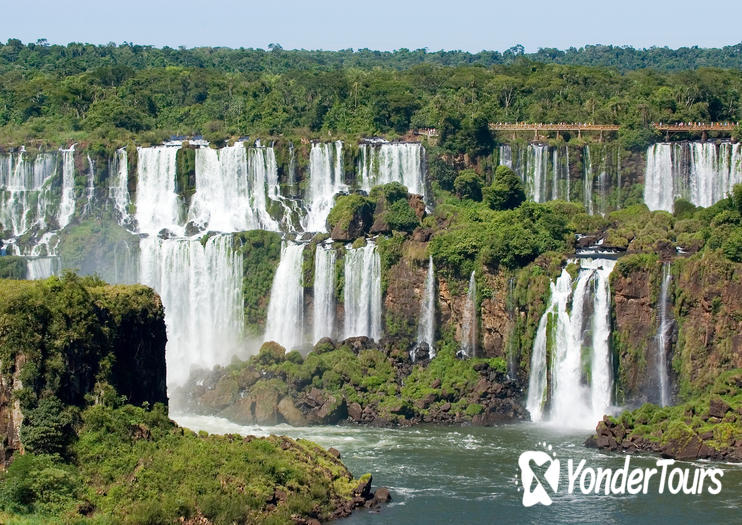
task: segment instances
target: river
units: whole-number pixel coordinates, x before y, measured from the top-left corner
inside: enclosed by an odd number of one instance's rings
[[[568,459],[573,459],[575,466],[584,458],[586,467],[619,469],[624,466],[625,456],[598,452],[582,446],[588,432],[563,431],[553,426],[529,423],[514,424],[488,428],[425,426],[397,429],[345,425],[308,427],[274,426],[240,426],[220,418],[173,414],[173,419],[187,428],[215,433],[230,433],[259,435],[278,434],[309,439],[325,447],[334,447],[341,452],[343,461],[356,477],[371,471],[374,487],[385,486],[391,490],[393,501],[379,511],[362,510],[337,523],[341,525],[535,523],[567,524],[584,523],[705,523],[740,523],[742,503],[742,465],[677,462],[667,470],[677,467],[690,468],[691,479],[696,468],[718,467],[724,471],[721,492],[717,495],[708,494],[706,485],[702,495],[669,494],[667,487],[663,494],[658,494],[659,474],[651,479],[648,494],[629,495],[581,494],[568,494]],[[550,506],[536,505],[527,509],[523,506],[518,459],[521,453],[530,450],[543,450],[559,459],[561,465],[558,491],[550,494],[554,501]],[[631,456],[630,468],[657,468],[655,456]]]

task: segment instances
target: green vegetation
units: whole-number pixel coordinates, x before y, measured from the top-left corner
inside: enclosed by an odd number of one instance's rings
[[[501,210],[512,209],[517,207],[526,200],[524,185],[518,176],[509,168],[505,166],[499,166],[495,169],[494,178],[492,185],[484,190],[484,199],[490,208],[497,210]]]
[[[223,410],[222,415],[241,421],[260,421],[260,415],[277,411],[292,424],[334,423],[346,417],[352,404],[358,404],[371,421],[387,424],[405,424],[422,421],[426,416],[438,412],[447,404],[445,412],[467,420],[483,411],[481,395],[475,388],[482,379],[481,370],[491,371],[504,381],[505,362],[502,358],[482,359],[459,359],[454,356],[458,346],[447,338],[433,360],[426,364],[410,366],[409,352],[396,345],[386,349],[352,340],[338,345],[320,341],[303,360],[296,352],[284,355],[285,349],[273,342],[265,343],[258,354],[247,361],[235,363],[218,371],[214,389],[201,394],[196,410]],[[315,411],[295,414],[284,409],[287,398],[296,406],[305,406],[320,399],[326,404]],[[248,404],[254,404],[255,415],[243,413],[242,399],[248,399]],[[191,395],[200,395],[196,388]],[[211,392],[225,392],[225,396]]]
[[[69,275],[44,281],[0,281],[0,358],[4,401],[0,410],[8,434],[3,436],[3,461],[11,460],[0,476],[0,521],[15,523],[172,523],[182,520],[208,520],[213,523],[289,523],[294,515],[327,519],[342,506],[349,503],[358,484],[339,460],[313,443],[274,436],[266,438],[197,435],[174,424],[168,417],[165,386],[165,330],[162,305],[151,289],[140,286],[105,286],[100,280]],[[7,399],[19,402],[24,421],[19,425]],[[21,381],[21,388],[9,389],[14,377]],[[12,437],[19,430],[20,444]],[[276,360],[284,361],[283,348]]]
[[[328,216],[327,222],[331,232],[337,228],[341,231],[352,233],[354,238],[363,234],[371,225],[374,209],[374,202],[370,199],[361,195],[355,194],[338,196],[333,207]],[[356,235],[356,228],[349,232],[352,222],[366,227],[359,229],[360,234]]]
[[[262,333],[265,327],[269,297],[274,275],[280,259],[281,249],[281,237],[279,233],[258,230],[235,234],[235,251],[242,256],[243,266],[243,273],[242,294],[244,302],[245,313],[244,317],[247,333],[254,335]]]
[[[155,143],[171,135],[202,134],[213,143],[245,135],[296,137],[300,135],[328,133],[338,136],[402,135],[412,128],[437,127],[442,150],[475,158],[490,153],[495,143],[486,123],[508,121],[555,122],[607,122],[621,125],[620,140],[627,148],[641,148],[656,137],[648,122],[703,121],[739,121],[738,95],[742,83],[736,70],[708,69],[712,67],[741,68],[739,45],[710,51],[695,48],[673,51],[658,48],[644,51],[596,45],[564,52],[550,49],[526,56],[517,47],[502,53],[427,52],[423,50],[384,53],[367,50],[330,52],[285,50],[275,45],[269,51],[208,48],[174,50],[128,44],[117,46],[23,44],[13,38],[0,47],[0,132],[8,146],[37,142],[57,145],[75,141],[112,147],[131,142]],[[645,68],[665,69],[664,73]],[[179,180],[179,190],[187,192]]]
[[[580,206],[555,201],[543,204],[524,202],[516,210],[494,211],[485,204],[473,203],[468,206],[458,206],[450,203],[438,207],[437,214],[448,214],[453,217],[449,228],[435,233],[430,248],[437,266],[447,273],[464,278],[481,265],[493,268],[500,266],[510,269],[525,266],[547,251],[565,251],[571,244],[571,234],[575,231],[570,221],[583,212]]]
[[[15,256],[0,256],[0,279],[25,279],[27,272],[26,262],[24,258]]]
[[[701,457],[709,456],[720,458],[720,454],[732,452],[736,441],[742,438],[742,369],[733,369],[720,374],[711,387],[684,403],[664,408],[648,403],[635,410],[623,412],[618,418],[611,418],[613,423],[621,425],[627,439],[655,451],[662,451],[673,456],[687,454],[688,447],[692,454],[697,454]]]

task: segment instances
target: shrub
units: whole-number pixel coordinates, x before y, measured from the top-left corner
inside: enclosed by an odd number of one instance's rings
[[[398,200],[390,205],[385,214],[386,220],[390,228],[397,231],[411,232],[420,225],[420,221],[406,199],[402,200]]]
[[[41,399],[36,407],[32,408],[24,413],[24,418],[20,431],[20,439],[27,451],[39,454],[63,454],[73,436],[72,423],[72,417],[57,397],[47,397]]]
[[[465,198],[477,201],[482,201],[482,180],[481,176],[471,169],[466,169],[461,171],[460,171],[454,182],[454,192],[461,198]]]
[[[742,229],[736,228],[722,244],[722,251],[726,257],[735,262],[742,262]]]
[[[519,177],[509,168],[505,166],[498,166],[495,171],[493,184],[484,190],[484,199],[490,208],[497,210],[504,210],[518,207],[526,198],[523,184]]]

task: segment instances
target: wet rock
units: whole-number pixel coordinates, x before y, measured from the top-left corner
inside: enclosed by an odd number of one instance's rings
[[[333,447],[330,447],[327,452],[336,458],[339,459],[341,458],[341,454],[338,450]]]
[[[353,402],[348,405],[348,414],[349,418],[356,422],[360,422],[362,418],[362,413],[363,413],[361,405],[357,402]]]
[[[277,409],[282,418],[289,424],[295,426],[303,426],[307,425],[307,419],[295,405],[290,397],[283,397],[279,403]]]

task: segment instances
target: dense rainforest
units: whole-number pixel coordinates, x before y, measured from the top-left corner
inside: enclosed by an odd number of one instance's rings
[[[0,230],[7,255],[0,256],[0,279],[46,279],[35,282],[0,281],[0,417],[1,458],[0,521],[26,514],[39,519],[208,523],[314,523],[374,502],[368,474],[356,480],[333,453],[299,439],[196,435],[168,421],[166,402],[174,412],[222,417],[240,425],[487,425],[523,420],[561,422],[574,413],[598,432],[588,444],[613,451],[649,451],[680,459],[742,460],[742,146],[726,137],[661,144],[652,122],[742,121],[742,44],[721,49],[638,49],[601,46],[526,54],[517,46],[503,53],[343,50],[338,52],[207,48],[175,49],[133,45],[27,44],[11,39],[0,50]],[[586,122],[619,124],[616,136],[510,137],[491,132],[492,122]],[[410,129],[436,127],[436,137],[410,137]],[[145,283],[153,288],[103,285],[98,276],[115,283]],[[50,264],[43,277],[33,269],[43,261]],[[169,337],[166,390],[164,338]],[[566,356],[580,363],[565,373]],[[131,370],[149,370],[135,382]]]
[[[501,54],[449,52],[401,51],[390,53],[366,51],[287,51],[275,45],[268,51],[207,48],[173,50],[126,44],[117,46],[23,44],[11,39],[0,50],[0,133],[5,148],[40,140],[55,144],[72,141],[119,145],[131,139],[154,144],[171,135],[203,135],[212,142],[245,135],[337,137],[404,134],[412,128],[438,127],[441,146],[449,152],[474,154],[492,145],[486,122],[588,122],[620,124],[624,147],[641,148],[656,138],[648,123],[686,121],[739,121],[741,111],[740,45],[716,50],[686,49],[676,50],[591,47],[563,52],[544,50],[526,56],[518,49]]]

